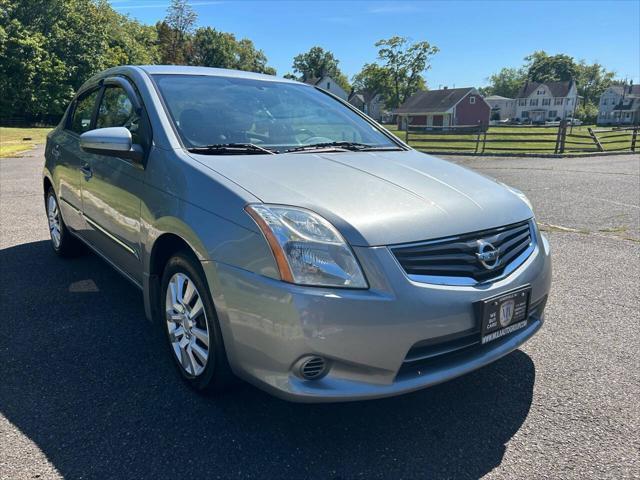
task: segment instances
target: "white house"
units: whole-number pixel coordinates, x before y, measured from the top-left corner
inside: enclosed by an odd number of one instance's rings
[[[532,82],[525,83],[517,95],[515,109],[515,118],[524,121],[529,120],[534,123],[543,123],[546,121],[562,120],[568,117],[573,117],[574,112],[578,105],[578,95],[576,85],[574,81],[561,81],[559,82],[548,82],[544,83]]]
[[[360,90],[362,91],[352,92],[348,98],[348,102],[363,112],[370,117],[378,122],[381,122],[386,113],[384,110],[384,103],[381,94],[368,90]]]
[[[491,120],[506,120],[515,118],[516,107],[516,101],[517,100],[497,95],[492,95],[484,98],[491,108]]]
[[[597,123],[602,125],[613,124],[630,124],[638,122],[638,105],[640,105],[640,85],[615,85],[606,89],[602,94],[600,98],[598,112]]]
[[[348,93],[331,77],[326,75],[321,78],[310,78],[304,82],[318,87],[333,94],[346,101],[348,98]]]

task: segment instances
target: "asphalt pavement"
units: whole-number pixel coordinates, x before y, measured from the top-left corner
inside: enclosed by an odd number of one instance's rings
[[[41,188],[42,148],[22,158],[0,160],[0,479],[87,478],[408,479],[431,478],[640,478],[640,156],[634,155],[566,159],[460,158],[454,160],[525,191],[534,204],[538,220],[549,237],[553,253],[554,279],[543,330],[522,348],[488,367],[439,386],[396,398],[356,403],[312,405],[286,403],[243,383],[224,396],[206,397],[193,393],[179,380],[157,327],[145,320],[141,293],[91,253],[72,260],[57,259],[49,245]]]

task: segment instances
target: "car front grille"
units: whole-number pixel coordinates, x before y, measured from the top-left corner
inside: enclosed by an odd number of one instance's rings
[[[475,283],[494,279],[515,268],[525,260],[533,250],[535,238],[533,232],[532,220],[515,224],[416,244],[395,246],[391,250],[402,267],[409,276],[416,276],[416,280],[433,281],[440,283],[448,283],[436,280],[445,278],[452,279],[470,279]],[[482,253],[493,252],[498,256],[489,260],[479,257]]]

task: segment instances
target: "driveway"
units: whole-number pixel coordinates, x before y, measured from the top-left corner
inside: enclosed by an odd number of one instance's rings
[[[232,393],[215,398],[201,397],[186,388],[175,372],[158,328],[145,320],[141,294],[93,254],[67,261],[56,258],[49,245],[41,191],[42,148],[23,159],[0,159],[0,409],[0,478],[226,478],[416,479],[421,478],[637,478],[640,471],[640,372],[640,315],[640,157],[636,155],[574,159],[518,159],[462,158],[454,160],[523,190],[535,204],[538,220],[549,236],[554,256],[554,283],[543,330],[524,347],[492,365],[451,382],[402,397],[376,401],[329,405],[287,404],[243,383]]]

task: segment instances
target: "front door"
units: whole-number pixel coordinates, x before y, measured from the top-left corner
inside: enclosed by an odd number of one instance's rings
[[[442,127],[443,125],[443,115],[434,115],[433,118],[432,125],[435,127]]]
[[[142,165],[124,158],[88,153],[84,154],[91,170],[83,178],[83,188],[82,192],[84,217],[89,227],[90,242],[111,261],[138,283],[142,283],[142,273],[140,231],[141,198],[145,187],[145,171]],[[134,143],[139,143],[141,119],[140,112],[136,112],[128,95],[122,87],[114,85],[107,85],[104,90],[98,109],[96,119],[96,128],[124,126],[131,131]]]

